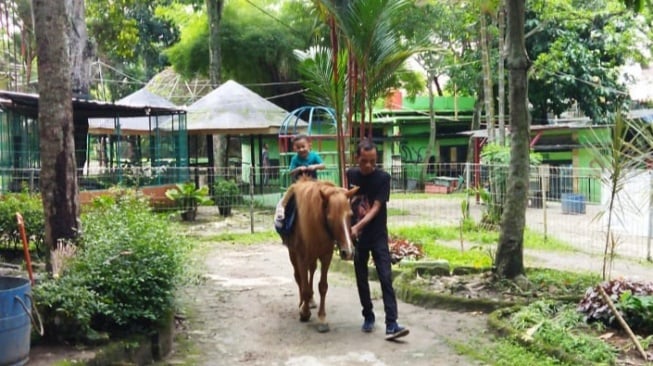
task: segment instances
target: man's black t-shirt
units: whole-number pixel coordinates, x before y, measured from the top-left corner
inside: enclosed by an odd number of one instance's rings
[[[387,212],[386,203],[389,199],[390,189],[390,175],[386,172],[382,170],[376,169],[370,174],[366,176],[362,174],[359,167],[350,168],[347,172],[348,183],[351,188],[358,185],[359,189],[355,197],[351,199],[354,216],[354,223],[358,222],[368,211],[372,206],[375,200],[381,202],[381,209],[374,218],[363,229],[359,237],[359,245],[369,246],[378,240],[382,240],[387,241],[388,234],[387,229]]]

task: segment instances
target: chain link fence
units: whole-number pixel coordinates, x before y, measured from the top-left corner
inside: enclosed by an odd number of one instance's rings
[[[478,221],[492,209],[502,212],[502,206],[510,193],[506,191],[507,166],[492,166],[462,163],[460,164],[393,165],[384,168],[392,175],[389,221],[389,225],[459,225],[462,218],[462,201],[468,202],[471,216]],[[95,192],[118,185],[153,193],[161,196],[176,183],[193,182],[196,187],[208,187],[210,196],[217,202],[229,202],[233,215],[248,216],[250,232],[272,231],[272,211],[290,182],[287,167],[273,166],[266,169],[244,165],[220,169],[204,167],[142,169],[128,166],[79,172],[80,192]],[[602,183],[606,173],[596,169],[574,169],[570,167],[543,166],[531,168],[526,216],[526,227],[551,237],[562,240],[585,252],[599,254],[603,252],[606,242],[609,187]],[[643,170],[630,174],[612,210],[612,232],[617,243],[617,254],[640,259],[651,259],[651,246],[653,214],[651,208],[651,172]],[[0,169],[0,183],[4,192],[38,191],[39,170],[35,169]],[[331,181],[338,184],[340,180],[337,167],[330,166],[318,173],[319,179]],[[216,192],[217,183],[223,181],[233,182],[237,189],[228,193],[221,189]],[[222,220],[217,207],[203,207],[204,212],[215,213],[215,220]],[[161,205],[160,209],[174,210],[173,206]]]

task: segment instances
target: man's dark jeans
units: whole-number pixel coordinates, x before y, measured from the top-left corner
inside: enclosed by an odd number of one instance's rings
[[[368,275],[368,266],[370,253],[374,261],[382,291],[385,314],[385,324],[397,322],[397,304],[392,282],[391,259],[387,241],[380,240],[375,242],[374,244],[358,243],[355,251],[354,262],[358,293],[361,305],[363,309],[362,312],[363,317],[367,318],[373,315],[373,306],[371,298]]]

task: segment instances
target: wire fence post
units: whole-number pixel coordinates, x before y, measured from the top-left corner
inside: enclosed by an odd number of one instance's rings
[[[249,208],[250,210],[250,232],[254,234],[254,179],[254,170],[252,165],[250,166],[249,183],[249,184],[250,206]]]
[[[466,197],[467,207],[469,211],[470,203],[470,195],[471,189],[470,191],[471,186],[470,182],[471,178],[471,163],[466,161],[465,166],[465,187]]]
[[[547,193],[549,186],[549,167],[547,164],[539,166],[538,172],[539,170],[539,177],[541,184],[541,195],[543,214],[543,230],[544,240],[547,241],[548,239],[547,211]]]

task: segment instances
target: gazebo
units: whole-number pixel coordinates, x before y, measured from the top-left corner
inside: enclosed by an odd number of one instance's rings
[[[188,133],[191,138],[191,161],[195,161],[197,166],[205,166],[209,168],[209,184],[212,185],[213,179],[211,172],[214,165],[213,142],[212,136],[216,134],[241,137],[241,166],[250,166],[253,170],[260,165],[260,151],[265,142],[276,145],[276,136],[281,125],[288,114],[287,111],[262,97],[233,80],[229,80],[188,107]],[[199,148],[201,135],[206,137],[206,145],[207,161],[200,163]],[[242,181],[249,182],[249,176],[248,171],[239,171]]]

